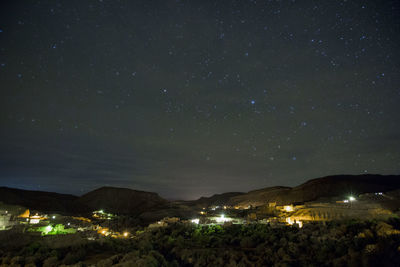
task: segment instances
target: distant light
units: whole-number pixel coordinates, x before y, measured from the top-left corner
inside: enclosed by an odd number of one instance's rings
[[[286,221],[289,225],[293,225],[295,221],[293,220],[289,217],[288,218],[287,216]]]
[[[232,220],[230,218],[226,218],[224,214],[221,214],[220,217],[216,218],[216,221],[219,223],[228,222]]]
[[[68,226],[70,226],[70,223],[67,223]]]
[[[349,199],[351,201],[355,201],[356,199],[352,196],[350,196]]]
[[[52,219],[55,219],[56,217],[57,216],[52,216]]]
[[[252,101],[250,102],[253,106],[255,104],[255,100],[251,100]]]
[[[31,224],[38,224],[40,221],[40,219],[35,218],[31,218],[30,221]]]
[[[195,224],[199,224],[199,219],[192,219],[191,222]]]
[[[300,229],[301,228],[303,227],[303,222],[301,221],[297,221],[297,223]]]
[[[100,210],[99,213],[104,213],[104,211],[102,210]]]
[[[345,200],[342,202],[347,203],[349,202],[349,200]]]
[[[126,237],[130,234],[128,232],[124,232],[123,235],[125,237]]]
[[[53,227],[50,225],[48,225],[45,229],[45,230],[47,233],[52,231]]]
[[[291,212],[295,209],[292,208],[294,207],[290,205],[286,205],[285,207],[284,205],[284,210],[287,212]]]

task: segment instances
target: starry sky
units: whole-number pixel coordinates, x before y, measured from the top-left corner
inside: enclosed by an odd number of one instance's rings
[[[0,186],[81,194],[105,185],[157,192],[162,196],[171,199],[191,199],[229,191],[244,191],[276,185],[295,186],[309,179],[328,175],[373,173],[400,174],[400,1],[227,1],[223,0],[85,1],[16,1],[0,1]]]

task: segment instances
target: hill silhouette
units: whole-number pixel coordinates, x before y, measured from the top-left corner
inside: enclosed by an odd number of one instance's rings
[[[94,210],[104,209],[108,212],[122,214],[128,214],[137,215],[145,211],[163,207],[168,201],[160,197],[157,193],[133,190],[127,188],[105,187],[100,188],[86,194],[79,198],[78,202]]]
[[[233,197],[228,201],[232,205],[246,206],[250,205],[255,206],[265,205],[272,202],[276,202],[279,205],[288,204],[298,202],[304,202],[313,201],[322,198],[326,198],[339,196],[346,197],[350,195],[357,195],[362,193],[381,192],[386,192],[400,188],[400,175],[380,175],[369,174],[365,175],[338,175],[312,179],[298,186],[292,188],[288,187],[272,187],[251,191],[246,194]]]
[[[37,210],[49,213],[64,213],[68,214],[73,213],[81,213],[88,212],[88,208],[84,205],[77,206],[76,201],[80,198],[73,195],[56,193],[52,192],[38,191],[27,190],[17,189],[5,187],[0,187],[0,201],[12,205],[19,205],[28,208],[32,210]]]
[[[400,175],[338,175],[312,179],[296,187],[289,187],[277,186],[251,191],[247,193],[233,192],[224,193],[189,201],[178,201],[170,202],[160,197],[157,193],[134,190],[126,188],[104,187],[94,190],[80,197],[74,195],[0,187],[0,201],[8,204],[24,206],[33,210],[39,210],[45,212],[55,212],[69,214],[82,214],[102,209],[108,212],[119,214],[142,215],[147,218],[159,217],[165,215],[176,216],[186,213],[190,213],[196,209],[216,205],[226,205],[247,207],[267,205],[272,202],[281,205],[299,202],[315,201],[322,198],[343,197],[365,193],[380,192],[386,192],[400,189]]]

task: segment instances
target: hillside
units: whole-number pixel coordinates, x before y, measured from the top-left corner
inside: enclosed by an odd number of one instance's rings
[[[78,213],[87,211],[87,207],[83,205],[79,206],[75,205],[75,203],[79,197],[73,195],[65,194],[54,193],[52,192],[36,191],[17,189],[5,187],[0,187],[0,201],[12,205],[17,205],[25,207],[34,210],[38,210],[49,213],[53,212],[68,213]]]
[[[106,187],[102,187],[86,194],[79,198],[78,202],[91,208],[91,210],[98,210],[103,209],[108,212],[122,214],[126,214],[137,215],[145,211],[163,207],[168,201],[162,198],[156,193],[140,191],[124,188]]]
[[[362,193],[377,192],[386,192],[400,188],[400,175],[390,175],[386,176],[380,175],[338,175],[336,176],[329,176],[310,180],[298,186],[292,188],[286,187],[274,187],[251,191],[243,195],[234,197],[229,200],[229,204],[233,205],[244,206],[250,205],[255,206],[265,205],[271,202],[275,202],[278,204],[288,204],[296,202],[304,202],[316,200],[320,198],[340,196],[346,197],[352,194],[357,195]]]
[[[143,218],[161,217],[165,215],[172,216],[182,216],[186,214],[190,214],[195,210],[214,205],[229,205],[242,207],[267,205],[268,203],[275,202],[279,205],[300,202],[307,202],[329,197],[347,197],[351,194],[357,196],[362,193],[381,192],[393,191],[394,195],[400,187],[400,175],[383,176],[379,175],[339,175],[313,179],[293,188],[280,186],[272,187],[251,191],[247,193],[232,192],[214,195],[210,197],[203,197],[197,200],[169,202],[161,197],[156,193],[140,191],[125,188],[103,187],[90,192],[80,197],[71,195],[48,192],[24,190],[4,187],[0,187],[0,201],[7,204],[23,206],[34,210],[71,214],[85,213],[102,209],[110,213],[137,215],[143,214]]]
[[[216,194],[209,197],[202,197],[196,200],[192,201],[187,201],[186,204],[196,206],[203,207],[214,206],[218,206],[225,205],[231,198],[245,194],[246,193],[240,192],[227,192],[229,193]]]

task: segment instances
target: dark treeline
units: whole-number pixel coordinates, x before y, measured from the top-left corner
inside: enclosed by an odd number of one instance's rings
[[[305,224],[304,228],[288,227],[273,227],[261,224],[221,226],[198,226],[187,224],[179,224],[136,233],[136,237],[131,239],[120,239],[104,238],[94,241],[77,242],[78,235],[70,235],[71,242],[63,242],[64,245],[56,244],[58,237],[51,237],[55,244],[49,239],[25,240],[8,248],[4,245],[5,231],[0,235],[2,246],[0,263],[4,266],[58,266],[62,265],[89,266],[199,266],[400,266],[400,219],[392,219],[386,222],[380,221],[354,221]]]

